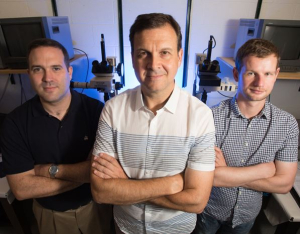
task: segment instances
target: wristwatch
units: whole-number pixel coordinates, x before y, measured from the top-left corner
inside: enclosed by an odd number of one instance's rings
[[[52,164],[49,168],[49,170],[50,178],[54,179],[56,174],[57,174],[59,170],[58,169],[58,165]]]

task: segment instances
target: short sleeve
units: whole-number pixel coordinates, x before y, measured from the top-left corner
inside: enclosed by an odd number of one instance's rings
[[[34,160],[32,156],[28,147],[26,139],[24,138],[24,134],[25,134],[14,119],[9,116],[7,116],[2,125],[0,137],[1,141],[1,147],[3,158],[4,169],[6,174],[15,174],[20,173],[34,169]]]
[[[195,170],[204,171],[213,171],[215,168],[215,152],[214,148],[215,144],[215,130],[213,116],[211,110],[207,109],[207,114],[200,113],[199,122],[197,123],[198,129],[198,135],[195,139],[195,142],[190,151],[188,163],[188,167]]]
[[[113,128],[111,127],[112,125],[112,120],[108,105],[105,105],[105,106],[102,111],[101,114],[99,121],[98,128],[96,133],[96,137],[93,149],[93,155],[97,156],[100,153],[105,153],[118,159],[115,144],[115,137],[114,139],[115,134]]]
[[[276,152],[276,154],[275,159],[280,161],[293,162],[298,161],[298,146],[299,142],[298,139],[299,135],[299,131],[298,124],[295,118],[291,116],[289,123],[289,127],[288,132],[282,146],[280,150]]]

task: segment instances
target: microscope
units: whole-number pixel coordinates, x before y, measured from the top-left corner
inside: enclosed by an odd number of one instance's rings
[[[96,89],[100,92],[104,92],[104,100],[107,101],[112,97],[118,94],[118,90],[124,87],[123,86],[122,82],[115,82],[115,72],[121,77],[123,76],[123,64],[119,63],[116,68],[116,61],[115,57],[106,58],[104,35],[105,34],[101,34],[101,47],[102,61],[99,63],[96,59],[92,63],[92,72],[95,76],[88,82],[77,82],[71,81],[70,88]]]
[[[211,57],[213,41],[214,38],[211,34],[208,44],[207,52],[207,56],[205,60],[202,62],[201,60],[198,65],[197,63],[196,69],[196,73],[193,88],[193,95],[199,98],[199,100],[201,95],[201,101],[206,104],[207,96],[207,92],[216,91],[218,87],[220,87],[221,83],[221,79],[216,74],[220,73],[220,69],[219,62],[216,60],[211,61]]]

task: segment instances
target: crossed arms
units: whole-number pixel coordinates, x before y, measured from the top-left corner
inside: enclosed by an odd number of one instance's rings
[[[121,205],[125,205],[148,201],[161,206],[172,209],[180,210],[188,212],[198,213],[202,212],[209,198],[213,180],[213,171],[204,172],[194,170],[187,168],[184,173],[166,177],[150,179],[138,180],[129,179],[124,172],[117,160],[110,156],[103,153],[98,157],[94,157],[92,164],[91,177],[91,183],[92,193],[95,201],[99,203],[107,203]]]
[[[219,148],[215,147],[216,157],[216,165],[214,181],[214,186],[219,187],[236,187],[240,186],[258,191],[273,193],[288,193],[293,185],[295,176],[297,171],[297,162],[285,162],[277,160],[273,162],[264,163],[246,167],[228,167],[226,164],[223,153]]]
[[[90,168],[90,160],[74,164],[60,164],[58,172],[55,179],[51,179],[48,170],[51,164],[45,164],[35,165],[34,169],[21,173],[8,175],[6,176],[9,183],[11,189],[13,193],[18,200],[22,200],[32,198],[37,198],[46,197],[59,194],[73,189],[79,186],[84,183],[88,183],[90,178],[89,174]]]

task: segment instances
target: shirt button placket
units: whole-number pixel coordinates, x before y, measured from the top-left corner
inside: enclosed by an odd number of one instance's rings
[[[146,204],[145,209],[145,223],[146,233],[148,233],[148,230],[147,230],[151,225],[151,214]]]
[[[241,192],[240,190],[242,189],[238,188],[237,189],[237,200],[236,204],[234,208],[234,212],[233,221],[235,220],[235,223],[239,218],[239,208],[240,210],[239,206],[241,198],[240,199]]]
[[[244,119],[243,125],[243,129],[245,129],[245,133],[246,133],[244,138],[243,153],[242,158],[240,162],[241,166],[244,166],[245,164],[246,158],[248,157],[250,148],[249,145],[249,127],[251,126],[250,123],[248,125],[248,121]],[[245,121],[246,121],[247,121],[246,123]]]

